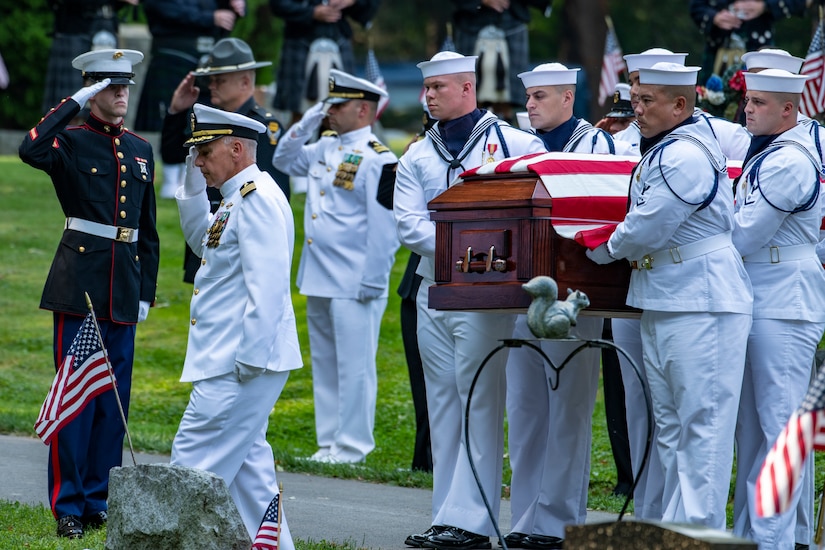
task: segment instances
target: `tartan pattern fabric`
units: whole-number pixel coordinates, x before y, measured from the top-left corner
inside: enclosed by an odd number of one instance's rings
[[[512,104],[523,106],[525,102],[525,91],[521,80],[518,76],[519,73],[529,71],[529,49],[527,25],[521,25],[506,31],[506,39],[508,47],[510,64],[508,71],[510,82],[510,100]],[[456,28],[454,32],[455,36],[455,47],[457,52],[463,55],[473,55],[478,34],[466,32]]]
[[[187,74],[196,68],[199,60],[199,55],[196,50],[188,51],[163,47],[162,38],[158,38],[159,43],[153,43],[152,56],[148,72],[152,79],[143,86],[140,95],[135,122],[135,130],[139,132],[157,132],[161,131],[168,107],[175,89]],[[204,100],[204,94],[207,101],[210,95],[208,89],[201,88],[200,101]],[[132,101],[138,99],[132,96]],[[191,45],[195,46],[194,39]]]
[[[295,39],[286,38],[282,46],[276,79],[276,92],[272,107],[277,110],[284,110],[298,113],[302,111],[302,102],[306,94],[306,63],[309,51],[311,40]],[[348,73],[354,74],[355,62],[352,46],[350,40],[340,37],[337,41],[340,51],[341,58],[344,65],[343,70]]]
[[[74,58],[83,53],[88,52],[91,48],[91,35],[85,34],[57,34],[52,41],[47,66],[46,79],[42,107],[42,112],[46,113],[63,99],[71,95],[83,86],[83,81],[80,71],[72,67],[71,63]]]

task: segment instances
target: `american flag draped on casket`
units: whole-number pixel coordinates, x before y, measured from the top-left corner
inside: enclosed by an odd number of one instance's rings
[[[520,286],[536,275],[548,275],[556,279],[562,300],[568,288],[583,290],[591,299],[590,313],[611,316],[636,312],[625,305],[630,270],[627,262],[616,262],[605,266],[597,265],[585,257],[585,247],[594,248],[607,240],[626,213],[630,176],[639,159],[632,157],[554,152],[528,155],[486,164],[465,172],[443,193],[430,202],[431,217],[436,223],[435,285],[430,288],[430,307],[437,309],[524,309],[531,299]]]

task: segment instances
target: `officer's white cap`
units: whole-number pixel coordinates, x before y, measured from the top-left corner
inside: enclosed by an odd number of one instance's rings
[[[185,146],[198,145],[210,142],[220,138],[229,136],[257,140],[259,134],[264,132],[266,128],[262,123],[237,113],[229,112],[199,104],[194,104],[191,122],[192,137],[184,143]]]
[[[417,67],[421,70],[423,79],[435,76],[462,73],[475,73],[475,68],[477,56],[464,56],[455,52],[444,51],[436,54],[428,61],[418,63]]]
[[[383,97],[388,97],[388,93],[383,89],[372,83],[364,79],[358,78],[347,73],[336,69],[330,69],[329,84],[329,92],[325,102],[332,104],[342,103],[354,99],[360,99],[378,102]]]
[[[779,93],[802,93],[806,81],[810,78],[809,75],[798,75],[782,69],[767,69],[757,73],[744,73],[747,91],[781,92]]]
[[[659,62],[648,68],[639,68],[639,80],[640,84],[673,86],[696,85],[698,72],[700,67],[685,66],[679,63],[669,62]]]
[[[100,82],[108,77],[112,84],[135,84],[131,79],[134,77],[133,66],[141,62],[145,56],[140,51],[124,49],[100,49],[81,54],[73,59],[72,66],[81,71],[83,78],[87,78]]]
[[[791,73],[798,74],[804,61],[804,59],[790,55],[787,51],[780,49],[773,49],[768,48],[760,50],[745,53],[741,58],[748,69],[781,69]]]
[[[688,53],[675,53],[667,49],[661,48],[652,48],[638,54],[629,54],[624,56],[627,66],[628,73],[635,72],[642,68],[649,68],[660,62],[671,62],[684,65]]]
[[[526,88],[541,86],[575,85],[579,68],[575,68],[571,69],[560,63],[545,63],[537,66],[531,71],[519,73],[518,76]]]

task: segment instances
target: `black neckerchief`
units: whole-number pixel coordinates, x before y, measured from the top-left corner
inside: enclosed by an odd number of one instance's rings
[[[657,144],[667,135],[679,127],[695,123],[698,119],[693,116],[689,117],[672,128],[662,132],[650,138],[641,137],[639,146],[641,155],[644,156],[646,152]]]
[[[537,130],[536,133],[540,139],[544,142],[547,151],[552,152],[558,152],[563,150],[578,125],[579,121],[574,115],[569,120],[563,123],[552,130],[547,131]]]
[[[753,136],[748,150],[743,162],[743,166],[753,157],[762,151],[776,139],[780,134],[773,134],[769,135],[755,135]]]
[[[466,143],[471,133],[478,122],[484,115],[484,111],[477,109],[468,114],[452,120],[447,121],[443,121],[438,124],[439,132],[448,151],[455,157],[459,154]]]

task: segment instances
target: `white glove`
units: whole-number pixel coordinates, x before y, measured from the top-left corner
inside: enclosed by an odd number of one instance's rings
[[[613,257],[608,250],[607,243],[603,243],[593,250],[587,249],[586,252],[586,256],[594,262],[598,264],[608,264],[617,260],[617,258]]]
[[[381,287],[370,286],[369,284],[362,282],[359,289],[357,296],[357,300],[360,302],[364,302],[375,299],[380,298],[383,294],[384,289]]]
[[[300,120],[296,125],[297,132],[303,134],[309,134],[316,130],[319,126],[322,120],[326,115],[323,102],[319,102],[305,112]]]
[[[197,148],[192,145],[186,158],[186,166],[183,181],[183,194],[181,198],[191,198],[203,193],[206,188],[206,181],[199,167],[194,165],[198,155]]]
[[[139,303],[138,322],[141,322],[147,319],[151,303],[147,301],[140,301]]]
[[[265,372],[266,368],[252,366],[235,360],[234,370],[237,376],[239,382],[243,382],[251,380],[259,376]]]
[[[111,83],[111,79],[107,78],[87,87],[82,88],[73,94],[70,98],[74,100],[83,108],[89,99],[105,88]]]

